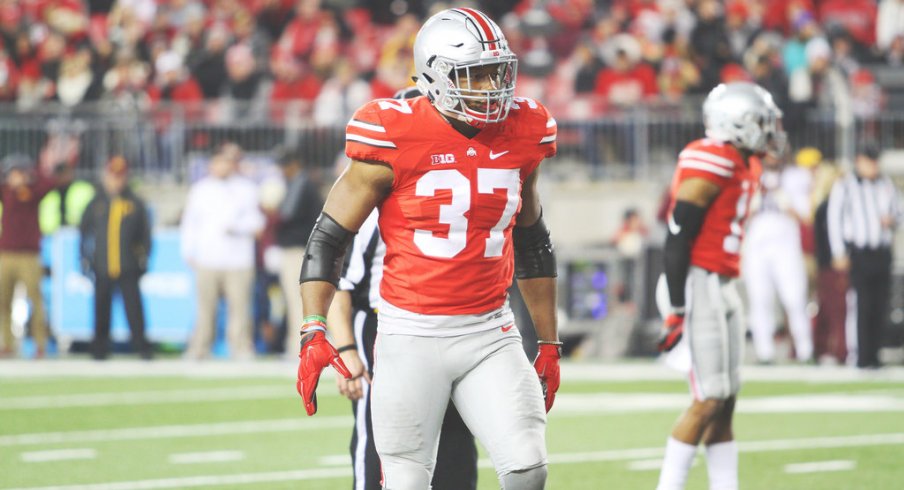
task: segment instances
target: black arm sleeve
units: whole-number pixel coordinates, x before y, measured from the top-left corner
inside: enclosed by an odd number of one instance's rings
[[[311,281],[325,281],[337,286],[342,272],[346,250],[353,239],[354,233],[344,228],[330,216],[325,213],[321,213],[315,224],[307,244],[305,255],[300,274],[299,283]]]
[[[674,208],[668,219],[668,233],[665,243],[664,258],[666,279],[672,308],[684,309],[685,305],[685,286],[690,263],[692,246],[702,226],[707,209],[684,201],[676,201]]]
[[[522,279],[544,277],[557,277],[557,272],[555,251],[550,239],[550,233],[543,220],[541,210],[541,215],[535,224],[525,227],[514,226],[512,234],[514,252],[515,278]]]

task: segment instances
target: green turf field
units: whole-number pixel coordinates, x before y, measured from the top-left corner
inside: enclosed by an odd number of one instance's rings
[[[113,490],[179,488],[281,489],[348,489],[352,484],[347,446],[351,425],[348,403],[337,396],[330,376],[320,386],[320,413],[307,418],[294,390],[293,366],[280,362],[259,362],[244,368],[187,365],[178,362],[106,363],[49,361],[39,368],[19,361],[0,363],[0,488],[109,489]],[[742,489],[902,489],[904,469],[904,370],[891,370],[867,375],[840,368],[749,368],[736,420]],[[686,387],[679,377],[651,364],[610,366],[566,365],[563,369],[563,384],[548,425],[549,489],[654,489],[661,449],[673,421],[687,402]],[[491,464],[484,454],[481,464],[479,489],[498,489]],[[688,488],[706,488],[706,466],[701,456],[693,470]]]

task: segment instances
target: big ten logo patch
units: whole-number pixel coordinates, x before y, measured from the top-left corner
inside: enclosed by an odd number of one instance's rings
[[[434,165],[452,164],[456,163],[455,155],[450,153],[445,154],[435,154],[431,155],[431,164]]]

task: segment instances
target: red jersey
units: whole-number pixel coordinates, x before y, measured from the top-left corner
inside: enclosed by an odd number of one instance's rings
[[[418,314],[439,315],[477,314],[502,307],[513,276],[513,251],[511,231],[521,204],[521,185],[543,159],[556,154],[556,123],[543,106],[530,99],[516,98],[507,119],[497,124],[490,124],[471,140],[455,130],[424,96],[408,100],[381,99],[368,103],[355,113],[346,130],[346,155],[355,160],[384,162],[392,168],[394,180],[390,194],[381,205],[379,226],[387,248],[380,296],[392,305]]]
[[[707,139],[701,139],[688,144],[680,154],[672,185],[672,196],[676,195],[679,184],[688,178],[702,178],[717,184],[722,189],[707,210],[701,230],[692,247],[691,254],[691,264],[725,276],[734,277],[739,276],[740,252],[745,222],[749,214],[751,197],[757,186],[760,169],[758,160],[751,156],[749,167],[739,150],[729,144]]]

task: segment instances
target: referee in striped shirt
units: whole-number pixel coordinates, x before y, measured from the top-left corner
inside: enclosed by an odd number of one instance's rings
[[[355,424],[350,447],[353,469],[353,490],[378,490],[382,488],[380,463],[373,439],[370,397],[370,380],[373,374],[373,353],[377,332],[377,309],[380,302],[379,287],[382,276],[385,247],[378,228],[378,215],[376,209],[361,226],[348,252],[342,276],[329,311],[327,324],[341,357],[353,375],[352,380],[337,376],[337,382],[340,393],[353,401]],[[452,403],[450,402],[442,425],[432,485],[433,490],[475,490],[477,481],[477,451],[473,436]]]
[[[861,368],[880,368],[878,353],[889,310],[893,242],[895,229],[904,222],[904,212],[898,192],[890,179],[880,174],[878,162],[879,150],[875,144],[867,143],[859,149],[855,163],[855,173],[846,176],[836,182],[829,197],[827,214],[829,241],[833,259],[833,267],[842,271],[848,271],[851,287],[856,294],[856,310],[847,314],[856,314],[856,350],[849,349],[849,358],[856,351],[856,365]],[[849,339],[854,339],[849,332]]]

